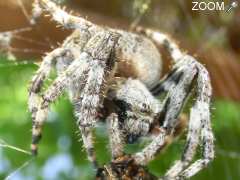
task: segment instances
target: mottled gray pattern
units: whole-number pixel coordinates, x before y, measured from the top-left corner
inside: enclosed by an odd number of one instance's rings
[[[109,131],[110,146],[112,153],[112,160],[118,159],[122,167],[121,160],[129,157],[124,155],[124,145],[133,142],[140,137],[151,137],[151,142],[141,151],[129,156],[139,167],[147,165],[161,150],[167,141],[167,137],[173,135],[179,122],[178,118],[188,97],[195,88],[196,90],[196,101],[191,109],[186,144],[182,157],[168,170],[162,179],[170,179],[189,178],[194,175],[209,163],[214,157],[214,140],[210,120],[210,100],[212,91],[208,71],[192,57],[182,52],[174,41],[165,34],[147,29],[137,28],[135,33],[98,26],[80,17],[74,16],[67,13],[50,0],[35,0],[33,8],[33,22],[37,21],[43,10],[50,14],[53,20],[65,28],[75,30],[65,41],[61,46],[45,56],[39,69],[33,78],[29,93],[29,109],[32,113],[33,123],[33,139],[32,148],[33,154],[37,154],[37,145],[41,136],[41,128],[47,116],[50,103],[54,102],[65,90],[69,94],[70,99],[74,106],[76,118],[89,159],[97,168],[96,158],[92,131],[100,117],[104,116]],[[174,64],[171,72],[161,80],[162,60],[155,44],[164,46],[170,54]],[[41,92],[43,83],[48,77],[50,72],[55,66],[58,76],[45,92]],[[200,142],[203,147],[203,158],[191,164]],[[156,97],[164,92],[168,93],[162,102]]]

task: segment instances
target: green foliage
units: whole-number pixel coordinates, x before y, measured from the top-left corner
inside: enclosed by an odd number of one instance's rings
[[[52,106],[47,123],[44,129],[43,138],[40,144],[40,148],[39,157],[22,170],[15,174],[12,179],[57,179],[61,180],[78,179],[91,179],[94,174],[83,150],[81,141],[79,142],[80,136],[76,133],[77,129],[75,125],[74,118],[71,105],[65,96]],[[28,150],[31,139],[31,122],[30,115],[27,110],[27,88],[31,78],[38,67],[33,64],[16,64],[12,62],[7,62],[3,57],[0,61],[0,138],[6,142],[17,147]],[[212,164],[198,175],[192,179],[196,180],[205,179],[238,179],[239,176],[240,156],[236,153],[240,151],[240,143],[239,139],[240,135],[240,104],[221,100],[215,100],[213,104],[212,116],[214,129],[216,140],[216,158]],[[183,151],[185,135],[179,139],[162,153],[149,165],[149,169],[156,175],[162,175],[166,170],[176,159],[181,157],[182,149]],[[0,149],[0,179],[2,179],[31,158],[29,156],[17,151],[5,148]],[[109,151],[107,147],[108,141],[105,127],[102,124],[96,131],[96,147],[98,155],[98,159],[102,164],[106,163],[110,160]],[[126,150],[131,153],[143,145],[137,145],[127,146]]]
[[[151,0],[134,0],[133,3],[133,9],[135,12],[135,14],[140,15],[138,14],[143,14],[148,10],[151,3]]]

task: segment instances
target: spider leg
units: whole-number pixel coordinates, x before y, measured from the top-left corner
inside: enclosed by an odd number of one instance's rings
[[[207,166],[213,159],[214,157],[214,137],[211,129],[211,125],[210,122],[205,122],[205,125],[204,123],[201,137],[202,136],[201,138],[203,142],[204,147],[203,148],[203,158],[198,160],[182,172],[179,177],[185,178],[189,178],[191,177]]]
[[[163,93],[167,92],[171,89],[175,87],[176,87],[176,86],[179,82],[183,74],[183,72],[177,68],[175,68],[161,80],[160,83],[156,84],[151,90],[151,92],[154,96],[158,96],[162,94]]]
[[[40,93],[43,83],[46,78],[48,78],[50,72],[53,67],[56,58],[61,55],[64,51],[62,48],[58,48],[53,51],[45,56],[41,65],[37,72],[34,76],[31,82],[31,84],[29,88],[29,100],[28,105],[29,103],[29,109],[33,116],[34,114],[35,116],[35,109],[38,107],[35,105],[39,104],[35,102],[39,101],[37,99],[39,96],[38,92],[39,93]]]
[[[189,87],[194,77],[191,73],[192,73],[193,69],[189,70],[186,67],[186,71],[183,71],[183,76],[177,85],[169,90],[167,98],[165,99],[163,108],[159,114],[159,119],[164,119],[162,128],[160,128],[158,136],[147,146],[140,152],[138,152],[135,156],[135,160],[140,164],[145,165],[154,158],[157,153],[161,150],[165,143],[165,138],[170,135],[175,128],[177,124],[176,125],[176,121],[182,109],[183,103],[188,95],[189,93]]]
[[[106,84],[107,80],[113,75],[114,71],[113,71],[115,63],[114,58],[112,52],[118,37],[116,33],[114,34],[110,32],[100,32],[89,40],[83,51],[81,54],[79,59],[74,61],[62,75],[58,77],[44,94],[43,97],[43,102],[41,105],[41,110],[47,109],[50,103],[54,101],[63,91],[66,87],[72,80],[73,77],[82,75],[85,77],[81,78],[84,82],[80,82],[79,86],[84,86],[79,88],[81,90],[81,94],[78,92],[73,92],[73,96],[72,100],[74,104],[75,110],[75,114],[77,118],[77,124],[81,132],[84,145],[87,151],[88,157],[91,162],[97,167],[96,159],[94,151],[92,129],[97,121],[98,111],[102,104],[103,98],[104,100],[104,95],[107,89]]]
[[[61,25],[65,28],[70,29],[82,29],[90,27],[88,26],[93,26],[93,24],[83,18],[72,15],[71,15],[62,9],[53,2],[50,0],[35,0],[33,4],[34,9],[33,10],[33,20],[34,22],[36,18],[42,14],[42,10],[49,12],[53,19],[55,21]]]
[[[173,133],[171,131],[173,130],[176,125],[177,121],[177,118],[181,112],[182,109],[186,100],[190,93],[193,81],[197,74],[197,68],[195,68],[195,62],[191,62],[193,63],[187,63],[189,64],[184,67],[185,68],[181,67],[183,73],[181,78],[178,84],[173,88],[169,89],[168,94],[164,101],[164,105],[163,110],[160,114],[160,119],[164,119],[163,126],[168,132],[169,134]]]
[[[41,65],[36,74],[33,78],[31,82],[31,85],[29,89],[28,106],[29,110],[31,114],[33,123],[32,130],[32,143],[31,147],[33,154],[34,154],[38,153],[33,149],[36,149],[36,145],[39,141],[41,138],[41,126],[43,125],[44,121],[40,121],[40,120],[35,118],[37,114],[39,110],[40,111],[39,107],[41,102],[41,98],[40,94],[41,90],[44,80],[48,77],[50,72],[53,67],[55,61],[58,56],[62,56],[60,55],[66,51],[61,48],[58,48],[53,51],[45,56]],[[44,114],[43,112],[39,114]]]
[[[203,151],[203,159],[200,159],[187,169],[180,175],[183,177],[190,177],[196,173],[208,164],[214,157],[214,147],[213,143],[214,139],[211,129],[209,113],[209,107],[211,92],[211,86],[207,70],[199,63],[194,59],[184,53],[182,53],[178,46],[168,35],[148,29],[138,28],[136,30],[137,32],[142,33],[153,40],[156,44],[164,46],[169,52],[175,65],[174,66],[174,70],[176,67],[178,71],[185,66],[191,64],[195,65],[194,70],[193,67],[188,67],[185,69],[192,69],[193,71],[189,73],[193,76],[197,76],[198,98],[194,106],[191,111],[190,121],[189,126],[189,132],[187,142],[182,160],[177,162],[168,172],[166,178],[171,175],[171,177],[178,176],[181,171],[188,166],[194,155],[197,146],[199,141],[199,135],[201,134],[204,147]],[[154,87],[152,91],[154,95],[158,95],[163,92],[169,89],[171,93],[176,86],[173,84],[177,84],[178,78],[185,78],[178,75],[174,72],[165,78],[166,81],[163,81]],[[165,119],[164,127],[170,130],[173,129],[176,119],[173,114],[177,115],[182,105],[180,100],[178,103],[172,103],[176,109],[172,111],[168,110]],[[181,97],[182,94],[173,93],[174,99],[183,100],[186,98]],[[170,107],[169,100],[167,100],[166,105]],[[203,128],[202,132],[196,128]],[[174,90],[178,93],[179,89]],[[199,117],[195,117],[194,113],[195,114]],[[196,119],[194,124],[193,119]],[[183,83],[179,81],[180,84]]]
[[[213,143],[213,135],[211,130],[210,119],[210,115],[209,108],[211,93],[211,86],[207,71],[202,65],[197,62],[191,56],[186,56],[186,69],[184,70],[186,74],[185,77],[183,74],[183,79],[186,79],[191,86],[192,82],[191,77],[197,77],[197,99],[190,113],[189,129],[188,130],[187,140],[183,154],[181,160],[176,162],[168,171],[164,177],[166,179],[178,178],[180,174],[181,177],[189,177],[193,175],[208,164],[212,160],[214,156]],[[177,113],[181,108],[177,107],[185,100],[177,101],[182,96],[178,93],[183,93],[178,85],[176,87],[176,92],[171,95],[169,95],[170,100],[169,101],[165,117],[165,121],[163,127],[170,130],[175,126],[177,122],[175,117],[177,117],[176,111]],[[196,161],[199,163],[195,163],[182,173],[182,171],[188,167],[194,157],[195,153],[200,141],[200,134],[202,135],[201,139],[203,142],[203,148],[204,150],[203,155],[203,159]],[[186,91],[187,86],[182,86],[182,90]],[[182,84],[184,80],[179,82]],[[171,111],[171,107],[173,107]]]
[[[125,144],[124,140],[124,136],[121,128],[120,128],[118,116],[116,113],[112,113],[108,116],[107,120],[108,128],[110,143],[110,148],[112,151],[112,159],[114,159],[123,155],[124,153],[124,144]]]
[[[187,138],[187,142],[185,148],[181,161],[177,161],[177,163],[169,170],[164,178],[169,179],[174,178],[179,176],[179,174],[184,177],[189,177],[193,175],[205,166],[212,160],[214,155],[213,146],[213,137],[210,124],[209,109],[210,100],[211,94],[211,87],[210,82],[207,71],[202,65],[197,62],[191,57],[186,55],[184,63],[180,63],[176,64],[183,72],[181,79],[175,88],[170,89],[164,105],[163,110],[160,114],[160,118],[164,118],[163,130],[152,142],[152,143],[145,147],[143,151],[135,154],[135,160],[142,165],[146,165],[150,160],[154,158],[159,149],[164,145],[164,136],[172,134],[178,122],[177,119],[182,109],[184,103],[190,92],[193,81],[197,76],[197,92],[198,96],[195,104],[191,111],[190,118],[189,126],[189,130]],[[202,138],[204,147],[203,160],[200,160],[195,163],[187,169],[184,173],[180,174],[191,162],[195,153],[197,147],[199,143],[200,139],[199,138],[201,132],[202,134]],[[201,131],[201,127],[204,129]]]
[[[88,159],[97,167],[96,157],[93,150],[94,148],[93,144],[92,129],[95,125],[98,119],[98,113],[99,109],[102,105],[105,94],[107,90],[106,82],[113,76],[115,63],[114,58],[112,52],[118,37],[116,34],[104,32],[105,33],[99,33],[96,37],[92,38],[88,44],[87,43],[88,48],[89,48],[87,52],[91,55],[92,59],[90,66],[90,69],[87,74],[87,79],[86,84],[80,96],[74,100],[75,109],[77,118],[78,118],[77,123],[82,134],[82,139],[88,155]]]
[[[33,115],[33,129],[32,136],[33,136],[31,148],[33,154],[37,156],[37,145],[39,142],[41,138],[41,133],[43,124],[47,117],[50,103],[54,102],[62,93],[73,79],[82,79],[86,78],[84,73],[89,67],[89,63],[87,60],[88,56],[86,53],[82,53],[79,58],[72,62],[66,70],[54,80],[54,81],[43,94],[41,98],[36,92],[39,92],[43,81],[46,75],[46,71],[42,72],[43,71],[38,71],[39,73],[34,79],[32,87],[31,86],[30,96],[29,100]],[[40,66],[44,68],[44,65]],[[81,87],[84,84],[80,84]]]
[[[147,146],[140,152],[135,153],[133,156],[137,164],[143,165],[143,166],[148,164],[148,162],[152,160],[155,156],[166,144],[166,139],[167,141],[166,135],[166,131],[164,129],[160,128],[159,131],[159,133],[151,143]]]
[[[201,65],[199,63],[198,70],[199,72],[197,82],[198,89],[197,93],[198,95],[195,106],[196,115],[192,114],[195,116],[199,116],[201,119],[201,124],[202,128],[201,133],[201,139],[203,146],[203,152],[202,154],[203,158],[198,160],[191,165],[181,173],[179,177],[182,178],[189,178],[197,173],[202,169],[204,168],[213,160],[214,156],[214,137],[211,126],[210,117],[210,112],[209,107],[211,92],[211,86],[209,83],[209,78],[208,73],[205,68]],[[190,161],[189,157],[188,159],[189,153],[191,157],[191,151],[190,147],[186,146],[186,150],[183,152],[185,153],[183,157],[184,160]],[[195,142],[193,141],[193,143],[197,143]]]

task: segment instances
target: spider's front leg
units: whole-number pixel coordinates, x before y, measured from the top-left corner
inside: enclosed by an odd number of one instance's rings
[[[97,167],[97,164],[94,152],[93,140],[92,133],[92,129],[95,125],[98,119],[98,114],[99,110],[102,106],[103,101],[108,88],[107,83],[110,78],[114,76],[115,64],[115,58],[113,52],[119,36],[117,33],[101,32],[91,39],[86,46],[85,52],[89,54],[89,57],[91,61],[89,65],[90,66],[89,70],[86,74],[85,86],[79,96],[77,96],[73,99],[75,108],[75,113],[78,119],[77,123],[82,134],[82,137],[85,148],[86,148],[89,160]]]
[[[182,71],[182,76],[180,79],[178,84],[169,90],[167,97],[164,102],[164,105],[162,110],[159,114],[160,119],[164,119],[163,123],[162,130],[156,138],[146,147],[142,151],[135,154],[134,158],[137,163],[142,165],[146,165],[149,161],[153,159],[159,150],[163,147],[166,140],[166,136],[173,134],[178,124],[178,117],[189,94],[192,89],[192,85],[194,85],[194,80],[196,77],[197,86],[197,99],[190,113],[189,128],[187,138],[187,142],[181,160],[176,162],[170,169],[162,179],[189,178],[194,175],[208,164],[214,157],[214,149],[213,140],[214,142],[213,134],[211,128],[209,107],[211,94],[211,87],[209,78],[206,69],[193,58],[190,56],[186,55],[183,61],[175,65]],[[201,139],[203,146],[203,158],[190,165],[195,154],[197,148]]]
[[[163,79],[163,81],[156,85],[152,90],[154,95],[158,95],[165,91],[168,91],[168,96],[165,101],[165,107],[163,113],[160,114],[165,119],[163,127],[170,133],[177,124],[177,118],[192,87],[195,84],[194,79],[196,79],[197,95],[197,99],[190,113],[189,129],[186,146],[181,160],[176,162],[174,166],[167,172],[164,178],[169,179],[182,177],[187,178],[191,177],[207,165],[214,157],[214,139],[211,127],[210,118],[210,109],[211,85],[208,73],[206,69],[192,57],[182,53],[177,44],[166,34],[148,29],[137,28],[137,31],[144,34],[151,39],[158,45],[163,45],[169,52],[175,65],[170,74]],[[203,142],[203,159],[201,159],[189,166],[195,154],[196,149],[200,140]]]
[[[164,178],[166,179],[179,178],[189,178],[194,175],[208,164],[214,157],[214,139],[211,127],[210,116],[210,100],[212,91],[208,73],[206,69],[192,57],[186,55],[184,58],[184,64],[180,65],[180,67],[184,73],[178,85],[174,89],[170,90],[169,94],[166,100],[165,113],[163,113],[165,118],[164,127],[169,130],[173,128],[177,122],[175,117],[177,117],[185,101],[184,95],[188,96],[188,90],[189,92],[194,84],[197,89],[197,97],[196,101],[191,109],[190,113],[190,117],[188,130],[187,141],[181,160],[178,161],[169,169]],[[203,158],[190,165],[194,156],[200,141],[202,142],[203,146]],[[196,79],[196,82],[192,80]]]
[[[192,164],[181,173],[179,177],[182,178],[190,178],[208,165],[214,158],[214,136],[212,130],[210,118],[210,100],[212,92],[212,88],[210,82],[208,73],[204,66],[198,63],[196,67],[198,71],[197,78],[197,98],[195,103],[191,111],[190,121],[189,128],[189,132],[187,138],[187,143],[180,163],[183,167],[190,163],[192,159],[191,155],[193,154],[191,149],[194,144],[197,144],[196,139],[197,139],[196,134],[198,127],[195,126],[194,119],[199,118],[201,126],[200,129],[200,139],[202,143],[203,150],[202,154],[202,158],[198,160]]]
[[[188,97],[193,85],[195,85],[194,79],[196,79],[197,94],[197,98],[195,103],[190,113],[189,127],[188,129],[187,142],[181,160],[176,162],[165,175],[163,179],[169,179],[178,178],[182,177],[187,178],[191,177],[204,167],[214,158],[213,141],[214,140],[211,128],[209,107],[210,103],[211,91],[211,86],[209,78],[208,73],[205,68],[192,57],[187,55],[185,55],[181,61],[175,65],[176,71],[181,71],[182,75],[177,85],[169,90],[168,95],[165,101],[164,109],[160,116],[164,118],[163,128],[167,130],[168,133],[172,133],[174,128],[178,124],[177,118],[181,111],[185,102],[187,97]],[[190,166],[189,166],[195,154],[197,148],[201,139],[203,143],[203,159],[199,160]]]
[[[74,104],[76,117],[78,118],[77,123],[81,132],[84,145],[87,150],[89,160],[97,166],[95,155],[93,148],[93,142],[92,129],[97,121],[98,115],[98,109],[101,107],[105,92],[107,91],[107,87],[106,83],[108,80],[114,73],[115,58],[113,52],[119,35],[115,33],[104,31],[97,34],[89,40],[79,57],[58,77],[43,95],[43,101],[40,106],[41,111],[45,112],[48,108],[50,103],[56,100],[57,97],[60,96],[64,89],[75,79],[80,80],[77,85],[78,89],[68,89],[72,95],[72,100]],[[39,121],[43,121],[43,119],[46,119],[46,113],[43,117],[39,110],[35,118]]]

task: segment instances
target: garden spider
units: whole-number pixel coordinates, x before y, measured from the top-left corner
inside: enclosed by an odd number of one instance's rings
[[[174,42],[165,34],[148,29],[136,28],[137,33],[133,33],[96,25],[83,18],[71,15],[57,6],[54,2],[47,0],[34,0],[33,16],[34,20],[45,11],[59,24],[65,28],[75,30],[63,43],[60,47],[47,54],[32,81],[29,91],[29,109],[32,114],[33,124],[31,149],[33,154],[37,155],[37,145],[41,137],[41,130],[49,110],[49,105],[57,99],[64,91],[68,92],[70,99],[74,106],[78,125],[88,157],[95,167],[99,168],[95,155],[92,130],[101,118],[106,117],[106,122],[109,128],[110,145],[112,153],[112,164],[99,169],[97,177],[101,179],[151,179],[151,177],[145,177],[143,167],[154,158],[166,143],[168,137],[172,135],[179,123],[178,118],[186,100],[193,88],[196,87],[196,99],[190,113],[187,140],[182,157],[168,170],[163,179],[189,178],[206,166],[214,157],[214,139],[211,127],[209,107],[212,90],[208,73],[204,66],[199,63],[192,57],[182,52]],[[139,137],[147,136],[152,134],[154,128],[158,133],[152,136],[152,142],[141,151],[131,155],[125,155],[123,150],[124,144],[133,142]],[[154,43],[158,45],[162,45],[168,50],[174,63],[172,70],[167,76],[160,80],[162,61],[160,54]],[[53,67],[57,68],[58,76],[45,92],[41,92],[42,85]],[[201,141],[203,149],[202,158],[191,164],[197,148]],[[161,101],[155,97],[167,91],[165,99]],[[133,164],[137,173],[135,178],[129,171],[133,171]],[[119,168],[123,171],[119,175]]]

